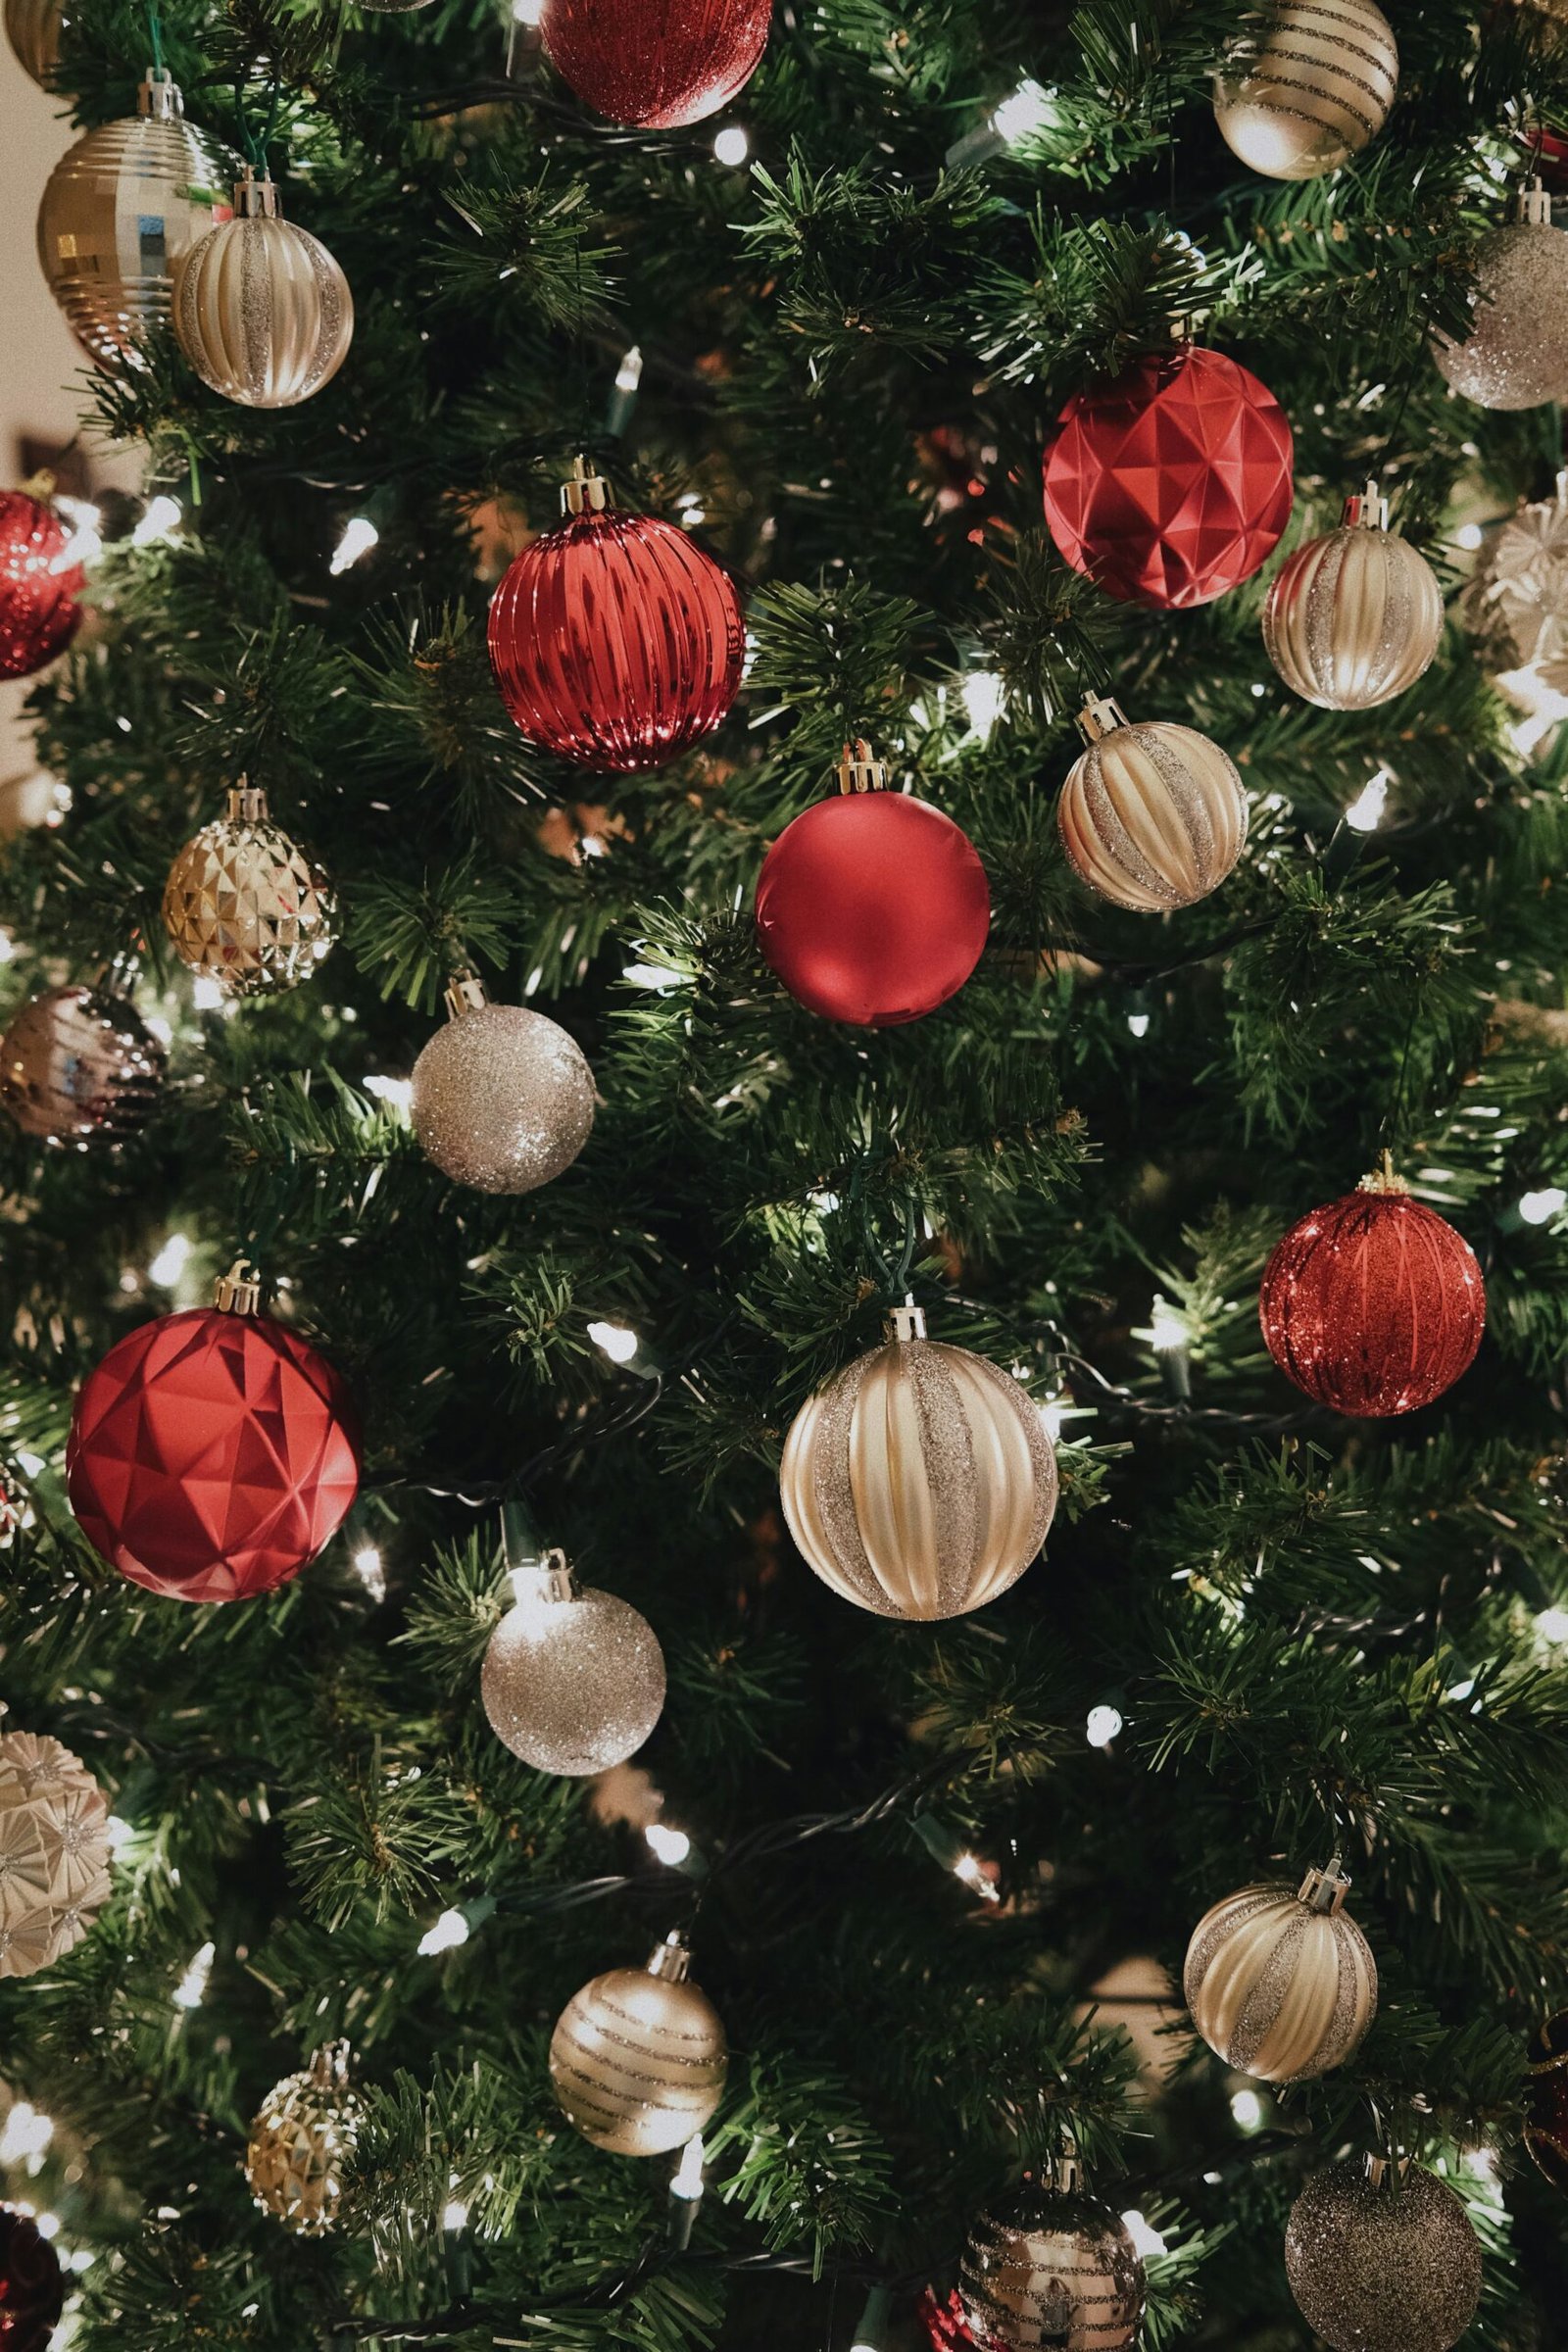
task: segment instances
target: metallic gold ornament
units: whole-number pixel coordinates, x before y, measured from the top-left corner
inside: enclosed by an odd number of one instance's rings
[[[99,363],[137,359],[139,340],[171,318],[175,277],[188,252],[226,207],[225,189],[234,172],[217,146],[184,122],[182,95],[165,70],[153,68],[138,90],[139,114],[108,123],[79,139],[57,164],[45,188],[37,223],[38,254],[45,277],[74,331]]]
[[[187,360],[207,384],[235,403],[268,410],[295,405],[312,396],[333,377],[348,354],[354,327],[353,300],[344,272],[326,248],[310,233],[281,218],[274,183],[248,171],[234,188],[235,218],[212,228],[192,249],[178,279],[173,316],[175,330]]]
[[[1262,634],[1269,659],[1291,691],[1323,709],[1359,710],[1380,705],[1408,689],[1429,667],[1442,637],[1445,605],[1436,575],[1418,551],[1388,529],[1388,504],[1371,481],[1364,493],[1347,499],[1340,527],[1295,551],[1272,581],[1262,614]]]
[[[1552,498],[1524,504],[1497,530],[1460,601],[1460,610],[1497,688],[1520,709],[1548,723],[1568,714],[1568,468],[1559,473]]]
[[[1069,2157],[1055,2167],[1051,2186],[1029,2183],[1002,2212],[982,2214],[973,2227],[960,2263],[958,2293],[963,2316],[975,2342],[989,2352],[1037,2352],[1045,2346],[1065,2347],[1067,2352],[1118,2352],[1137,2338],[1146,2301],[1146,2270],[1126,2225],[1108,2205],[1082,2190],[1075,2160]]]
[[[1248,835],[1248,802],[1239,772],[1226,753],[1193,728],[1167,721],[1130,723],[1114,700],[1091,697],[1078,718],[1088,746],[1065,779],[1058,807],[1058,828],[1068,858],[1083,883],[1114,904],[1135,911],[1162,912],[1193,904],[1216,889],[1234,867]]]
[[[446,991],[450,1022],[430,1039],[417,1057],[413,1075],[412,1117],[417,1139],[426,1155],[454,1181],[492,1194],[520,1194],[546,1184],[573,1162],[588,1138],[594,1119],[594,1080],[587,1061],[569,1034],[546,1016],[523,1007],[490,1004],[482,985],[470,974],[459,974]]]
[[[1290,2215],[1285,2247],[1286,2269],[1292,2291],[1306,2323],[1336,2352],[1446,2352],[1464,2331],[1476,2312],[1482,2281],[1481,2248],[1463,2205],[1451,2188],[1421,2167],[1369,2157],[1363,2165],[1340,2163],[1309,2177]]]
[[[347,2041],[338,2041],[317,2049],[308,2069],[289,2075],[273,2087],[253,2122],[243,2167],[257,2204],[298,2235],[319,2236],[333,2228],[361,2124],[362,2108],[349,2086]]]
[[[83,1937],[110,1891],[108,1805],[96,1781],[72,1751],[54,1740],[17,1731],[0,1738],[0,1978],[30,1976],[70,1951]]]
[[[32,80],[45,90],[56,91],[61,34],[70,20],[60,0],[4,0],[4,23],[7,38],[20,64]]]
[[[203,828],[179,853],[171,868],[163,898],[163,918],[177,956],[193,971],[215,981],[229,995],[243,997],[288,990],[310,977],[336,940],[336,893],[309,853],[270,819],[266,794],[243,781],[229,792],[227,814]]]
[[[927,1340],[923,1311],[907,1304],[893,1311],[885,1345],[844,1369],[801,1408],[787,1437],[780,1473],[783,1508],[795,1542],[813,1570],[842,1597],[880,1615],[916,1620],[946,1619],[979,1608],[1008,1590],[1038,1553],[1054,1512],[1057,1485],[1054,1454],[1038,1407],[1020,1384],[982,1357],[959,1348]]]
[[[551,1550],[542,1562],[513,1568],[514,1604],[501,1619],[488,1644],[481,1671],[481,1695],[490,1725],[504,1744],[535,1769],[570,1777],[597,1774],[626,1760],[644,1743],[660,1718],[665,1696],[665,1669],[662,1649],[650,1625],[633,1606],[612,1593],[578,1584],[562,1550]]]
[[[1313,178],[1342,166],[1375,137],[1385,122],[1396,92],[1399,59],[1394,30],[1374,0],[1276,0],[1231,49],[1215,80],[1214,111],[1221,133],[1239,159],[1263,175],[1290,182]]]
[[[74,983],[48,992],[23,1006],[0,1042],[0,1103],[24,1131],[50,1144],[84,1150],[93,1144],[117,1145],[144,1124],[156,1105],[167,1064],[167,1052],[125,997]]]
[[[622,2156],[648,2156],[668,2152],[700,2132],[720,2102],[727,2069],[727,2044],[722,2023],[708,1997],[688,1979],[689,1955],[679,1935],[672,1934],[652,1955],[645,1970],[616,1969],[592,1980],[566,2004],[553,2034],[548,2061],[555,2094],[565,2118],[594,2145]]]
[[[1481,243],[1476,256],[1474,324],[1462,343],[1435,333],[1432,350],[1440,372],[1455,391],[1493,411],[1524,410],[1568,397],[1568,233],[1553,225],[1551,200],[1539,177],[1519,194],[1515,223],[1493,230]]]
[[[1293,2082],[1314,2078],[1345,2062],[1357,2046],[1377,2014],[1377,1968],[1364,1936],[1343,1907],[1348,1883],[1336,1858],[1325,1870],[1309,1870],[1298,1891],[1280,1882],[1248,1886],[1213,1906],[1195,1929],[1186,1956],[1183,1989],[1197,2029],[1210,2048],[1230,2067],[1269,2082]]]

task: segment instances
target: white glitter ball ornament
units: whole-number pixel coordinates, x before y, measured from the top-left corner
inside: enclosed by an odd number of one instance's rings
[[[1552,224],[1551,199],[1539,179],[1519,194],[1516,222],[1490,232],[1477,253],[1477,286],[1472,329],[1461,343],[1436,333],[1432,347],[1439,371],[1455,391],[1493,411],[1521,411],[1568,397],[1568,234]]]
[[[615,1595],[578,1584],[562,1550],[551,1550],[542,1562],[513,1569],[515,1605],[502,1618],[488,1645],[481,1670],[481,1696],[490,1725],[505,1745],[535,1769],[564,1776],[591,1776],[625,1761],[642,1745],[659,1721],[665,1695],[665,1663],[656,1635],[637,1609]]]
[[[353,299],[343,270],[321,241],[280,216],[275,185],[248,171],[234,188],[234,218],[212,228],[190,252],[177,283],[173,318],[177,338],[190,365],[209,386],[238,405],[272,410],[295,405],[313,396],[335,375],[349,352],[354,326]]]
[[[1481,2246],[1459,2196],[1433,2174],[1406,2161],[1396,2165],[1369,2157],[1364,2164],[1339,2163],[1310,2176],[1291,2212],[1284,2257],[1291,2290],[1307,2324],[1336,2352],[1447,2352],[1475,2317],[1482,2281]]]
[[[1364,493],[1347,499],[1340,527],[1298,548],[1275,575],[1263,608],[1262,634],[1269,659],[1290,690],[1321,708],[1344,710],[1375,708],[1408,689],[1429,667],[1442,637],[1445,605],[1437,578],[1421,553],[1388,529],[1388,503],[1370,481]]]
[[[110,1892],[107,1801],[94,1779],[74,1754],[54,1739],[15,1731],[0,1738],[0,1978],[29,1976],[52,1964],[81,1939]]]
[[[1248,803],[1238,768],[1226,753],[1195,729],[1170,721],[1129,722],[1114,699],[1091,697],[1078,719],[1088,747],[1069,772],[1057,806],[1058,829],[1067,858],[1081,880],[1095,893],[1131,911],[1164,912],[1194,904],[1220,886],[1234,866],[1248,838]]]
[[[446,990],[450,1020],[422,1049],[413,1072],[412,1117],[416,1137],[427,1157],[455,1182],[493,1194],[521,1194],[548,1183],[573,1162],[588,1138],[594,1119],[594,1080],[586,1059],[568,1033],[547,1016],[522,1007],[491,1004],[478,979],[463,973]]]

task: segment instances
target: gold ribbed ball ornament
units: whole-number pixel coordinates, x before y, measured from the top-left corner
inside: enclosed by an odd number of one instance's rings
[[[177,956],[194,972],[217,983],[229,996],[246,997],[288,990],[309,978],[336,938],[336,898],[331,886],[309,853],[270,820],[266,794],[243,781],[229,791],[227,815],[207,825],[178,853],[170,871],[163,898],[163,919]]]
[[[1184,1993],[1199,2034],[1224,2064],[1261,2080],[1284,2083],[1313,2079],[1344,2063],[1360,2042],[1377,2013],[1377,1964],[1362,1933],[1343,1906],[1349,1882],[1336,1857],[1325,1869],[1308,1871],[1298,1889],[1280,1882],[1249,1886],[1214,1905],[1200,1922],[1189,1943],[1184,1970]]]
[[[982,2214],[972,2228],[960,2262],[958,2292],[964,2320],[976,2343],[990,2352],[1039,2352],[1046,2346],[1067,2347],[1069,2352],[1118,2352],[1136,2341],[1146,2303],[1146,2270],[1126,2224],[1110,2206],[1083,2190],[1074,2159],[1060,2161],[1046,2184],[1027,2183],[1015,2198],[996,2212]]]
[[[677,1933],[657,1947],[644,1970],[616,1969],[592,1980],[569,2002],[556,2025],[548,2062],[555,2094],[564,2116],[595,2146],[626,2157],[667,2153],[700,2132],[719,2104],[727,2069],[727,2041],[717,2011],[689,1977],[689,1953]]]
[[[1368,2157],[1363,2163],[1337,2163],[1308,2178],[1290,2214],[1285,2244],[1286,2271],[1293,2295],[1309,2328],[1337,2352],[1448,2352],[1476,2314],[1483,2279],[1480,2242],[1459,2196],[1434,2174],[1409,2162]]]
[[[140,87],[138,115],[118,120],[86,134],[62,156],[47,183],[37,219],[38,254],[46,280],[74,331],[99,363],[137,359],[140,340],[171,319],[176,274],[193,245],[214,225],[215,208],[225,209],[234,167],[216,145],[184,122],[182,93],[164,69],[152,68]]]
[[[70,20],[62,0],[4,0],[4,27],[10,46],[26,74],[41,87],[52,92],[58,88],[57,73],[62,33]]]
[[[1515,221],[1489,232],[1477,250],[1473,324],[1462,342],[1435,333],[1432,348],[1438,369],[1453,390],[1492,411],[1520,411],[1568,398],[1568,233],[1553,224],[1552,199],[1538,178],[1519,193]]]
[[[1088,746],[1068,774],[1057,806],[1058,830],[1069,861],[1087,888],[1132,911],[1164,912],[1196,903],[1218,887],[1234,867],[1247,839],[1249,806],[1239,771],[1227,754],[1197,730],[1173,721],[1129,722],[1114,700],[1095,697],[1087,701],[1078,720]]]
[[[54,1739],[19,1731],[0,1736],[0,1979],[28,1977],[53,1964],[81,1940],[110,1892],[108,1804],[96,1781],[74,1754]]]
[[[318,2236],[329,2230],[337,2218],[346,2171],[354,2152],[364,2111],[349,2085],[349,2044],[341,2040],[317,2049],[308,2067],[278,2082],[253,2120],[243,2167],[257,2205],[298,2235]]]
[[[545,1015],[520,1006],[492,1004],[480,981],[466,971],[456,976],[445,993],[450,1019],[425,1045],[414,1065],[411,1112],[416,1139],[428,1158],[455,1182],[492,1194],[521,1194],[548,1183],[575,1160],[593,1128],[595,1086],[589,1063],[567,1031]]]
[[[1444,624],[1444,596],[1430,564],[1405,539],[1388,530],[1388,504],[1371,481],[1363,494],[1347,499],[1340,527],[1299,547],[1275,575],[1263,608],[1262,634],[1270,661],[1290,690],[1318,707],[1340,710],[1375,708],[1403,692],[1425,672],[1437,652]]]
[[[341,267],[319,239],[281,217],[275,184],[248,169],[234,189],[234,218],[210,229],[190,252],[178,280],[173,318],[178,341],[191,366],[209,386],[237,404],[266,410],[297,405],[320,390],[337,372],[349,352],[354,326],[353,297]]]
[[[1397,83],[1398,54],[1393,27],[1373,0],[1274,0],[1232,47],[1214,81],[1214,114],[1223,137],[1239,159],[1260,174],[1286,181],[1304,181],[1341,167],[1379,133],[1387,118]]]
[[[481,1697],[490,1725],[503,1743],[534,1769],[565,1776],[592,1776],[624,1761],[640,1748],[659,1721],[665,1695],[665,1666],[660,1643],[646,1618],[614,1594],[578,1583],[563,1551],[551,1549],[540,1562],[521,1562],[511,1570],[514,1604],[501,1619],[487,1646],[481,1670]]]
[[[144,1124],[156,1106],[167,1064],[167,1052],[126,997],[106,989],[69,983],[31,1000],[15,1017],[0,1043],[0,1104],[25,1134],[51,1145],[78,1150],[121,1143]]]
[[[1018,1381],[969,1350],[928,1339],[923,1311],[910,1302],[892,1311],[884,1346],[860,1357],[806,1401],[789,1431],[780,1470],[781,1497],[792,1537],[813,1571],[840,1596],[881,1616],[922,1621],[948,1619],[982,1607],[1009,1589],[1036,1556],[1053,1520],[1057,1493],[1056,1459],[1039,1408]]]

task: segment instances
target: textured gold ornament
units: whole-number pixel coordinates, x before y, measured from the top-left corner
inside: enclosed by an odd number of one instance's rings
[[[1453,2190],[1422,2167],[1368,2158],[1363,2165],[1343,2162],[1309,2178],[1291,2212],[1285,2246],[1286,2270],[1293,2294],[1309,2327],[1336,2352],[1447,2352],[1474,2318],[1482,2283],[1481,2246],[1462,2203]]]
[[[486,1650],[481,1672],[481,1696],[490,1725],[504,1744],[537,1770],[569,1776],[595,1775],[626,1760],[643,1744],[660,1719],[666,1690],[663,1654],[651,1626],[631,1604],[604,1591],[578,1585],[563,1552],[554,1549],[542,1562],[514,1569],[514,1605],[500,1619]]]
[[[1235,154],[1253,171],[1279,180],[1296,181],[1316,177],[1343,165],[1381,130],[1396,93],[1399,59],[1394,30],[1374,0],[1276,0],[1232,49],[1215,80],[1214,109],[1220,131]]]
[[[810,1566],[838,1595],[879,1615],[915,1620],[947,1619],[982,1607],[1007,1590],[1035,1558],[1051,1525],[1058,1491],[1054,1454],[1038,1407],[1016,1380],[969,1350],[927,1340],[922,1310],[909,1305],[894,1310],[885,1346],[858,1359],[808,1400],[791,1426],[780,1466],[781,1496],[792,1537]]]
[[[70,1951],[85,1934],[110,1892],[107,1802],[95,1780],[74,1753],[55,1740],[15,1731],[0,1738],[0,1978],[30,1976]]]
[[[1265,2081],[1288,2083],[1314,2078],[1343,2063],[1355,2049],[1376,2016],[1377,1967],[1364,1936],[1343,1907],[1349,1880],[1341,1874],[1337,1857],[1326,1869],[1309,1871],[1298,1891],[1283,1883],[1258,1884],[1240,1890],[1209,1909],[1193,1934],[1184,1968],[1184,1992],[1196,2027],[1207,2044],[1226,2065]]]
[[[1559,719],[1568,710],[1568,470],[1559,472],[1553,498],[1524,504],[1498,529],[1461,600],[1461,612],[1496,686],[1514,705],[1545,721]]]
[[[330,2230],[337,2216],[346,2169],[353,2155],[362,2117],[361,2106],[348,2085],[348,2043],[325,2044],[314,2054],[309,2068],[286,2077],[275,2085],[253,2121],[245,2161],[246,2176],[258,2206],[297,2234],[316,2236]]]
[[[175,277],[189,250],[211,227],[234,173],[219,148],[184,122],[182,93],[162,69],[151,69],[139,91],[139,115],[108,123],[77,141],[57,164],[45,188],[37,222],[38,254],[45,277],[74,333],[101,364],[137,356],[138,341],[171,318]]]
[[[22,1008],[0,1042],[0,1104],[24,1132],[52,1145],[84,1150],[93,1144],[114,1145],[137,1130],[154,1110],[167,1064],[167,1053],[126,998],[81,985],[69,985],[45,993]]]
[[[62,32],[70,20],[60,0],[4,0],[4,25],[9,42],[24,71],[41,87],[52,92],[58,88],[57,73]]]
[[[1054,2175],[1054,2185],[1027,2184],[1015,2200],[997,2214],[982,2214],[972,2229],[960,2263],[958,2288],[965,2321],[976,2342],[988,2352],[1040,2352],[1040,2347],[1066,2347],[1066,2352],[1119,2352],[1137,2338],[1146,2301],[1145,2268],[1127,2227],[1109,2206],[1083,2191],[1070,2158]]]
[[[1247,838],[1248,805],[1239,771],[1226,753],[1193,728],[1167,721],[1130,723],[1113,699],[1090,698],[1078,719],[1089,746],[1069,772],[1058,803],[1058,828],[1068,858],[1084,884],[1114,904],[1135,911],[1161,912],[1191,905],[1219,887],[1234,866]]]
[[[1371,481],[1364,492],[1346,501],[1341,526],[1299,548],[1276,573],[1263,608],[1262,632],[1267,655],[1287,686],[1306,701],[1333,710],[1361,710],[1379,706],[1408,689],[1429,667],[1442,637],[1445,605],[1436,575],[1419,552],[1388,529],[1388,506]]]
[[[286,990],[309,978],[335,941],[336,896],[312,856],[270,819],[266,794],[243,783],[229,792],[227,815],[204,827],[178,854],[170,871],[163,898],[163,919],[177,956],[193,971],[218,983],[229,995],[242,997]]]
[[[1520,411],[1568,397],[1568,233],[1553,225],[1551,199],[1539,178],[1519,193],[1515,222],[1493,230],[1477,249],[1474,323],[1461,343],[1434,334],[1432,349],[1439,370],[1452,389],[1491,411]]]
[[[689,1957],[680,1936],[673,1935],[652,1954],[646,1970],[615,1969],[593,1980],[572,1998],[556,2024],[548,2062],[556,2096],[565,2118],[594,2145],[621,2156],[648,2156],[668,2152],[699,2133],[719,2104],[727,2068],[727,2043],[721,2020],[708,1998],[688,1977]]]
[[[567,1168],[583,1149],[594,1120],[593,1075],[578,1046],[559,1024],[527,1008],[490,1004],[482,986],[471,974],[461,974],[446,991],[450,1019],[423,1047],[413,1072],[412,1119],[418,1142],[428,1157],[454,1181],[488,1193],[516,1194],[538,1188]]]
[[[193,368],[211,387],[237,404],[268,410],[295,405],[312,396],[334,376],[350,349],[354,323],[353,298],[342,270],[327,249],[310,233],[281,218],[274,184],[248,172],[234,189],[235,218],[212,228],[191,250],[178,279],[173,318],[178,340]]]

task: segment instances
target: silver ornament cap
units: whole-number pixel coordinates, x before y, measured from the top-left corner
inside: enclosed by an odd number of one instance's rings
[[[454,1181],[490,1194],[521,1194],[551,1181],[574,1161],[592,1129],[595,1098],[592,1072],[578,1046],[558,1023],[525,1007],[490,1004],[479,981],[463,973],[447,990],[450,1020],[421,1051],[413,1073],[412,1114],[416,1135],[427,1157]]]
[[[1521,192],[1516,221],[1494,229],[1483,239],[1476,253],[1476,292],[1472,328],[1461,342],[1435,334],[1432,349],[1438,368],[1452,389],[1489,410],[1512,413],[1568,397],[1568,233],[1552,224],[1550,199],[1539,179]]]
[[[541,1562],[513,1569],[514,1604],[502,1618],[487,1647],[481,1671],[481,1696],[490,1725],[504,1744],[537,1771],[583,1778],[609,1769],[634,1755],[658,1723],[665,1697],[665,1667],[661,1645],[646,1619],[631,1604],[607,1592],[578,1584],[562,1551],[552,1550]]]

